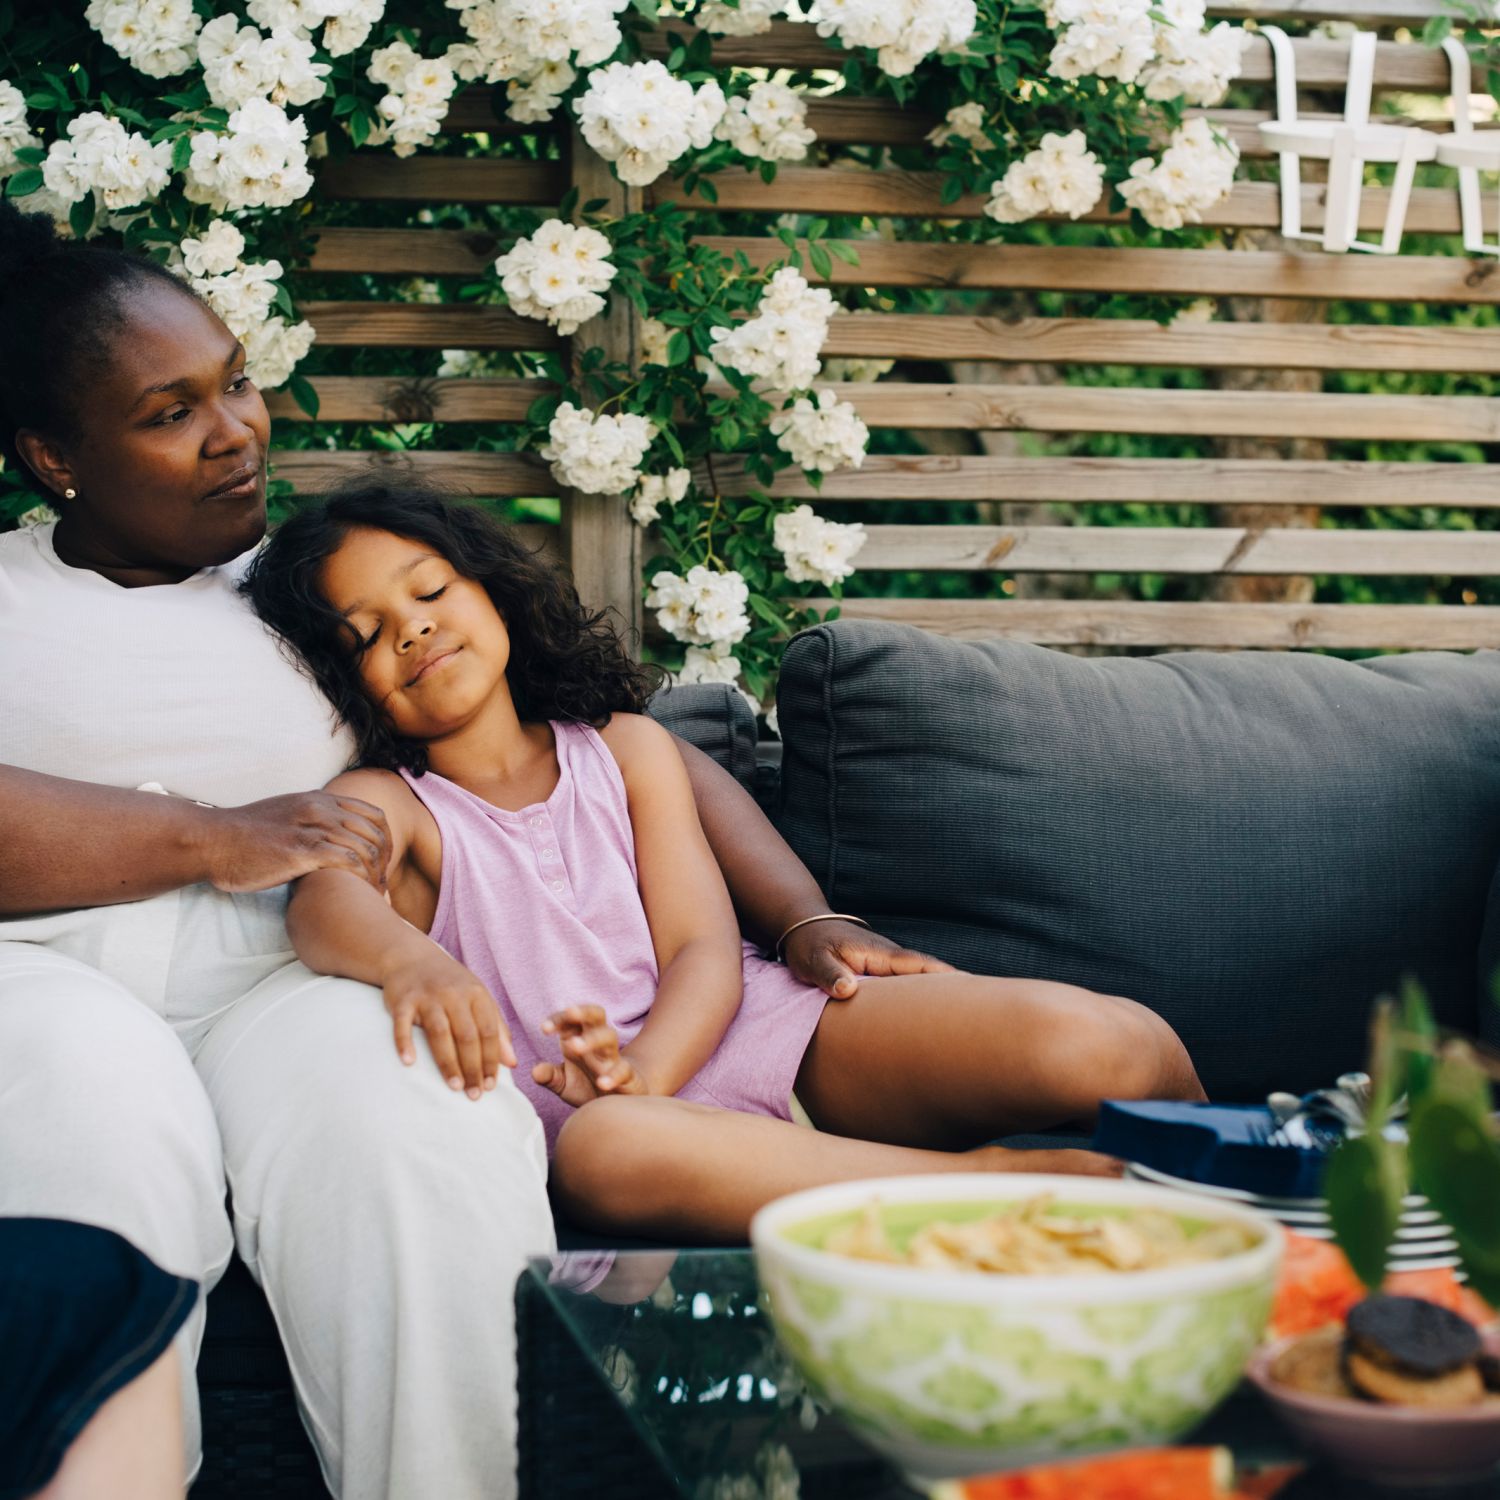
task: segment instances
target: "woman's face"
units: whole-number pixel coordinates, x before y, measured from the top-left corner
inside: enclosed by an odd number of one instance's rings
[[[323,565],[319,582],[325,598],[345,619],[359,641],[358,670],[367,693],[400,735],[430,744],[463,728],[495,700],[511,655],[508,631],[487,592],[479,583],[460,574],[447,559],[426,544],[380,530],[354,529]]]
[[[59,497],[59,549],[70,563],[135,575],[131,581],[174,581],[204,567],[225,563],[254,545],[265,531],[265,483],[270,421],[264,402],[244,373],[244,350],[219,318],[192,296],[152,277],[133,286],[123,302],[123,324],[110,340],[108,361],[76,376],[70,395],[74,419],[70,442],[24,431],[17,439],[23,454]],[[78,492],[74,500],[61,498],[68,487]]]

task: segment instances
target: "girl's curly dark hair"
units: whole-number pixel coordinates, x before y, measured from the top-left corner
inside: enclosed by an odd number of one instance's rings
[[[358,650],[353,630],[326,599],[319,584],[322,567],[352,529],[383,530],[432,547],[461,574],[482,584],[504,620],[512,644],[507,677],[518,715],[524,720],[559,719],[602,727],[614,711],[642,712],[661,681],[661,670],[634,662],[605,612],[587,609],[563,569],[528,549],[511,530],[475,504],[460,501],[419,480],[371,474],[346,483],[281,524],[253,562],[240,586],[262,619],[285,640],[356,738],[358,764],[423,773],[427,766],[426,745],[398,735],[365,694],[357,666]]]

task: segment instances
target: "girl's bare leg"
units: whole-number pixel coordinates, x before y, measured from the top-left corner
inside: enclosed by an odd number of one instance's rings
[[[1201,1100],[1205,1097],[1186,1051],[1172,1029],[1151,1011],[1131,1001],[1061,984],[950,973],[864,978],[853,1000],[829,1003],[801,1065],[796,1087],[798,1099],[821,1129],[896,1145],[962,1149],[1011,1133],[1093,1120],[1104,1098],[1159,1098]]]
[[[962,1153],[895,1146],[812,1131],[782,1120],[715,1109],[680,1099],[638,1095],[600,1098],[582,1107],[563,1127],[552,1163],[552,1190],[577,1224],[593,1230],[690,1242],[744,1243],[752,1214],[775,1197],[803,1188],[868,1177],[987,1170],[1116,1174],[1119,1167],[1108,1158],[1081,1151],[1006,1151],[997,1147]]]
[[[114,1500],[181,1500],[185,1490],[180,1389],[180,1365],[174,1344],[148,1369],[103,1404],[70,1447],[56,1475],[34,1500],[98,1500],[102,1495]]]

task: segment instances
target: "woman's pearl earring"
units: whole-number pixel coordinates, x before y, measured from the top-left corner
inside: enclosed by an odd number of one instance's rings
[[[77,491],[71,487],[64,490],[64,498],[71,501],[77,498]]]

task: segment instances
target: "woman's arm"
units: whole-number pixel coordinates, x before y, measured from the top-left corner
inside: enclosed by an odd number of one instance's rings
[[[690,779],[702,829],[722,872],[747,935],[769,952],[783,933],[803,919],[828,913],[830,906],[815,880],[739,782],[699,748],[673,737]],[[821,920],[796,928],[784,946],[783,958],[796,977],[838,999],[851,999],[858,990],[858,976],[947,971],[952,966],[905,947],[849,921]]]
[[[671,736],[653,721],[637,715],[617,714],[601,734],[620,766],[626,787],[637,855],[639,887],[658,963],[659,979],[655,1001],[640,1032],[623,1051],[654,1094],[673,1095],[707,1062],[739,1008],[742,985],[740,935],[728,891],[698,819],[691,786]]]
[[[362,770],[346,773],[330,784],[331,792],[367,801],[381,809],[390,830],[387,898],[366,881],[338,869],[317,870],[298,880],[288,909],[287,928],[299,957],[314,972],[358,980],[381,989],[393,1023],[395,1045],[404,1064],[415,1063],[412,1027],[423,1028],[435,1061],[453,1089],[466,1089],[471,1099],[494,1087],[500,1066],[515,1067],[514,1050],[496,1004],[483,984],[425,934],[433,913],[439,873],[440,843],[425,811],[406,785],[391,772]]]
[[[136,901],[204,880],[226,891],[264,890],[321,867],[344,868],[371,882],[381,879],[389,839],[378,808],[321,791],[278,797],[235,808],[206,808],[185,799],[85,783],[0,765],[0,916]]]

